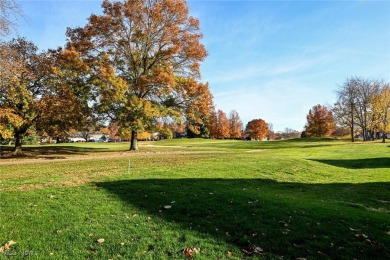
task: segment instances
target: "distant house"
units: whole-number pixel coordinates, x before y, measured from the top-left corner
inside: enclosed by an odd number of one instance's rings
[[[85,142],[87,141],[83,138],[79,137],[71,137],[67,139],[70,141],[68,142],[74,143],[81,142]]]
[[[90,137],[88,138],[88,142],[107,142],[109,140],[109,136],[101,133],[97,133],[90,135]]]

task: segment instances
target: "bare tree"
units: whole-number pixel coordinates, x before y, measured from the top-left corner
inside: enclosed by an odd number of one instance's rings
[[[20,5],[14,0],[0,0],[0,36],[5,36],[11,33],[11,31],[15,28],[16,24],[16,22],[21,16],[22,18],[22,11]]]
[[[352,143],[354,140],[354,131],[355,126],[361,127],[362,136],[364,141],[376,139],[376,132],[378,132],[380,128],[380,120],[382,117],[383,112],[379,112],[378,107],[375,102],[381,94],[380,93],[384,82],[376,79],[369,79],[358,77],[352,77],[345,82],[339,89],[337,92],[338,96],[338,100],[333,109],[332,110],[339,125],[348,126],[351,130],[351,135]]]
[[[354,113],[356,105],[357,91],[358,82],[357,78],[350,78],[337,90],[338,100],[334,107],[332,111],[334,114],[336,121],[339,125],[343,125],[349,127],[351,132],[351,141],[353,142],[355,141],[354,136],[355,128],[354,130],[355,124],[355,120]]]
[[[372,128],[373,118],[371,117],[372,105],[371,101],[373,97],[377,95],[379,90],[380,82],[376,80],[372,80],[359,78],[356,78],[357,82],[357,91],[355,111],[356,113],[356,123],[362,128],[363,140],[365,141],[373,139],[371,128]]]

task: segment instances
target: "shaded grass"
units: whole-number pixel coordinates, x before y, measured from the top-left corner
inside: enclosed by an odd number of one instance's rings
[[[319,141],[258,142],[203,140],[170,140],[162,142],[151,143],[162,147],[146,146],[147,154],[142,152],[131,158],[105,158],[89,161],[40,163],[24,165],[0,165],[0,246],[10,240],[16,241],[15,253],[32,252],[34,258],[75,259],[120,259],[159,259],[184,258],[183,249],[187,247],[201,247],[201,252],[196,259],[241,259],[245,257],[241,250],[252,243],[262,248],[265,254],[255,256],[267,259],[304,257],[310,259],[373,259],[389,259],[390,203],[390,173],[387,165],[389,146],[376,143],[359,143],[353,144],[337,141]],[[83,156],[111,153],[119,153],[123,144],[100,144],[93,149],[92,144],[78,144],[66,148],[77,152],[80,146],[90,149],[78,153]],[[198,154],[159,153],[163,151],[190,151],[210,151]],[[95,241],[104,237],[105,242],[100,244]],[[131,163],[130,174],[127,169],[129,159]],[[172,209],[164,209],[167,204]]]
[[[347,160],[324,160],[318,159],[314,161],[316,161],[330,165],[347,168],[353,169],[370,168],[385,168],[389,169],[390,167],[390,158],[383,157],[381,158],[357,159]]]
[[[363,191],[381,188],[382,190],[390,183],[350,184],[318,184],[310,185],[299,183],[279,183],[274,181],[259,179],[209,179],[205,180],[195,179],[183,179],[181,180],[143,180],[110,182],[98,183],[98,186],[106,189],[115,194],[125,202],[173,223],[179,223],[182,230],[195,230],[203,234],[213,235],[220,244],[226,243],[236,250],[252,244],[259,245],[266,250],[268,256],[282,256],[294,258],[303,257],[320,257],[337,258],[341,255],[358,258],[363,255],[369,258],[374,258],[390,256],[386,249],[389,236],[382,231],[388,227],[388,214],[376,208],[372,208],[372,204],[364,202],[358,206],[353,201],[363,201]],[[381,248],[375,249],[363,239],[354,235],[364,234],[371,238]],[[165,210],[163,205],[172,205],[171,209]],[[380,199],[387,194],[377,194]],[[351,197],[351,190],[357,193]],[[333,195],[337,190],[337,196]]]
[[[58,159],[71,157],[78,156],[88,156],[105,154],[109,154],[122,153],[127,151],[130,145],[126,142],[110,143],[102,143],[86,142],[84,143],[67,143],[55,144],[33,145],[27,145],[23,146],[23,154],[17,156],[13,155],[13,146],[1,146],[1,159],[34,159],[38,158],[53,159]],[[161,151],[161,149],[154,147],[152,149],[148,146],[157,142],[140,142],[140,146],[142,147],[142,152],[152,152]],[[170,150],[170,148],[166,148],[163,150]]]

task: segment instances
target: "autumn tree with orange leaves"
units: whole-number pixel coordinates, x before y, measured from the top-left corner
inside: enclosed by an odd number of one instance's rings
[[[73,51],[55,51],[38,53],[37,47],[32,43],[24,39],[19,38],[6,43],[0,43],[0,137],[14,139],[15,145],[14,154],[21,154],[23,139],[30,130],[34,128],[50,135],[68,130],[72,128],[80,129],[85,123],[85,118],[90,112],[88,104],[91,97],[89,84],[86,75],[90,73],[88,68],[78,57],[78,53]]]
[[[10,42],[0,44],[0,136],[7,138],[13,137],[15,141],[15,146],[14,153],[19,155],[22,151],[22,141],[27,132],[36,122],[39,118],[42,112],[43,102],[43,96],[47,93],[48,89],[43,83],[46,73],[46,55],[37,53],[37,47],[24,39],[17,39]]]
[[[213,101],[213,97],[210,92],[208,84],[200,83],[191,78],[176,77],[176,83],[177,95],[172,97],[170,101],[172,104],[164,104],[181,109],[180,110],[186,125],[188,135],[196,137],[208,137],[209,135],[208,123],[211,112],[214,108]]]
[[[83,133],[86,140],[91,132],[97,128],[97,119],[88,103],[93,100],[92,89],[92,80],[90,77],[90,68],[80,57],[78,53],[74,50],[60,49],[56,50],[52,50],[47,53],[48,60],[47,61],[48,65],[47,75],[45,79],[45,84],[50,90],[42,98],[42,108],[44,112],[41,115],[37,125],[38,129],[50,136],[67,136],[67,131],[71,128]]]
[[[229,138],[230,137],[229,126],[229,121],[225,113],[221,110],[215,111],[215,110],[211,112],[209,119],[210,138],[221,139]]]
[[[226,115],[222,110],[218,110],[217,113],[218,122],[217,133],[217,138],[223,139],[231,137],[230,136],[230,132],[229,121]]]
[[[305,129],[307,136],[312,137],[323,137],[330,136],[335,130],[335,122],[331,111],[329,111],[326,107],[319,104],[310,109],[308,114],[307,117],[307,123],[305,127]]]
[[[200,31],[198,20],[190,16],[186,2],[182,0],[139,0],[111,1],[105,0],[102,5],[103,15],[91,15],[86,26],[82,28],[69,29],[67,33],[68,37],[68,48],[73,48],[79,52],[84,60],[90,64],[96,76],[97,90],[99,97],[97,101],[97,106],[100,112],[107,114],[111,119],[118,122],[122,128],[127,128],[131,130],[131,139],[130,150],[138,150],[137,135],[138,131],[143,131],[156,121],[156,119],[169,117],[178,122],[185,115],[192,117],[187,111],[183,112],[184,103],[198,99],[200,95],[186,95],[193,90],[187,88],[195,84],[179,84],[182,79],[196,82],[200,77],[200,64],[208,54],[200,41],[202,35]],[[208,87],[204,85],[197,88],[204,88],[205,95],[209,95]]]
[[[263,140],[267,135],[269,131],[269,128],[267,123],[262,119],[256,119],[249,121],[246,127],[245,132],[246,134],[250,136],[251,139],[258,140]]]

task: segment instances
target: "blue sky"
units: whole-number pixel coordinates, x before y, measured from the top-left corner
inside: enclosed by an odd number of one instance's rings
[[[227,113],[234,109],[238,112],[245,124],[251,119],[260,118],[273,124],[274,130],[279,131],[287,127],[301,131],[305,124],[307,111],[315,104],[332,105],[336,98],[335,89],[351,76],[373,77],[390,81],[390,1],[217,1],[188,0],[190,13],[199,19],[204,37],[203,42],[209,54],[202,66],[202,80],[209,82],[217,109],[221,109]],[[21,21],[17,34],[33,41],[40,49],[54,48],[64,45],[66,27],[84,26],[90,13],[99,13],[101,1],[54,1],[25,0],[21,2],[27,21]]]

